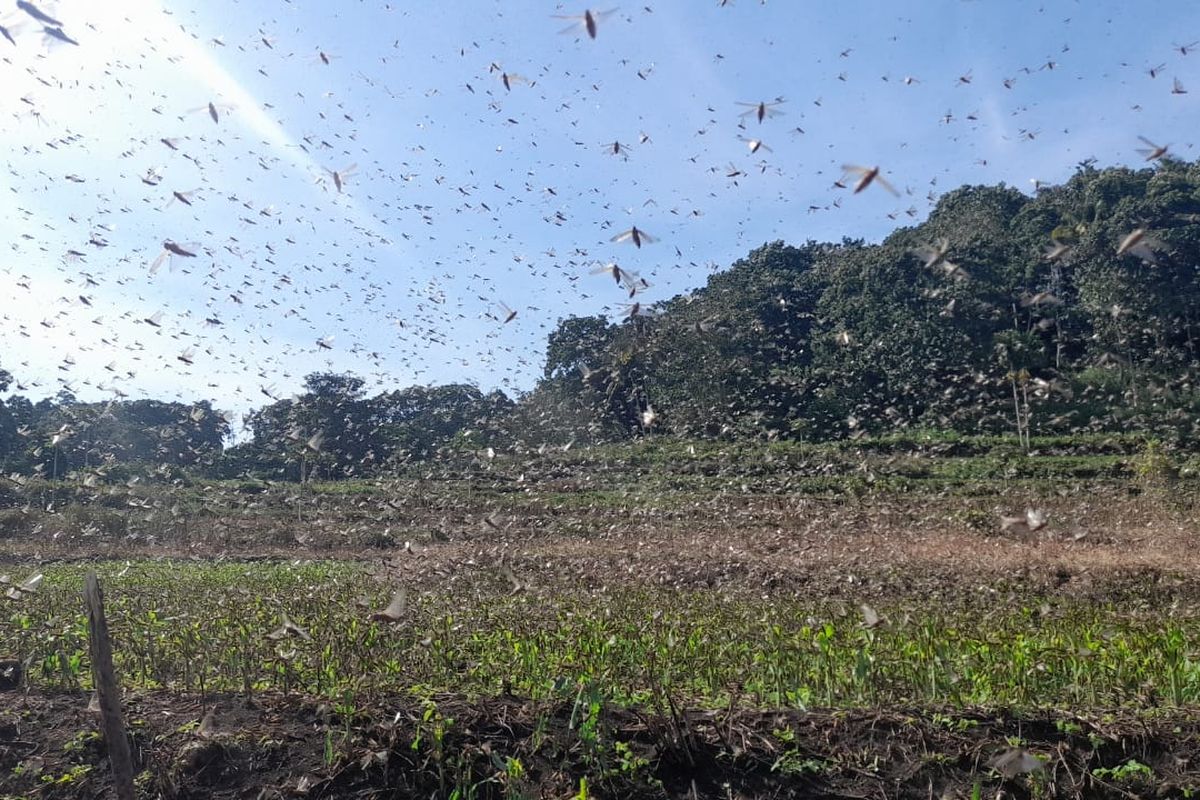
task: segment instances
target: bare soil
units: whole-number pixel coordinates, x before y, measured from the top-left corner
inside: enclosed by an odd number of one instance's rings
[[[475,797],[574,797],[586,771],[595,777],[599,763],[608,777],[589,785],[590,796],[633,798],[967,798],[977,787],[985,797],[1110,798],[1183,796],[1200,785],[1200,719],[1183,711],[1152,717],[1092,712],[1085,716],[1045,713],[1021,716],[1002,711],[917,709],[736,713],[680,711],[663,715],[628,709],[605,709],[600,723],[606,739],[626,744],[625,755],[589,752],[572,718],[572,704],[531,703],[511,696],[471,702],[452,697],[435,698],[438,715],[454,720],[436,743],[423,705],[402,697],[382,699],[345,720],[325,702],[300,697],[209,698],[209,703],[173,694],[136,693],[126,697],[126,711],[139,770],[139,795],[168,798],[447,797],[457,787],[474,787]],[[87,695],[0,694],[0,795],[75,798],[112,796],[97,716],[88,711]],[[1004,753],[1008,737],[1017,737],[1046,764],[1031,774],[1004,775],[988,766]],[[1119,777],[1108,771],[1133,762],[1146,767]],[[197,733],[199,720],[215,705],[211,729]],[[510,758],[520,760],[522,775],[505,768]]]
[[[544,507],[497,513],[493,506],[465,503],[447,508],[407,508],[402,516],[386,519],[347,515],[346,509],[331,508],[310,522],[242,514],[205,520],[182,532],[171,528],[156,536],[122,536],[78,529],[55,519],[41,524],[35,532],[0,531],[0,564],[128,558],[257,559],[339,559],[363,561],[374,569],[400,572],[408,585],[431,591],[503,556],[535,588],[551,593],[560,585],[653,586],[718,590],[722,593],[835,599],[932,602],[985,597],[1060,596],[1102,601],[1191,601],[1200,597],[1200,512],[1167,496],[1079,490],[1061,497],[891,497],[845,498],[727,497],[721,505],[667,510],[635,505],[626,508],[566,510]],[[1021,514],[1028,503],[1047,510],[1050,524],[1035,533],[1002,531],[999,516]]]

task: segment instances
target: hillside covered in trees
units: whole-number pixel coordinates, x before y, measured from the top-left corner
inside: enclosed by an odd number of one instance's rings
[[[139,471],[189,469],[220,476],[331,477],[371,474],[450,451],[612,441],[647,435],[711,438],[837,439],[919,428],[973,433],[1050,434],[1130,429],[1184,441],[1196,437],[1200,395],[1195,386],[1200,287],[1200,164],[1163,160],[1152,169],[1080,167],[1066,185],[1040,188],[1034,198],[1009,187],[966,186],[947,193],[924,224],[898,229],[879,245],[856,241],[765,244],[709,279],[703,288],[649,308],[634,305],[620,323],[589,316],[562,320],[548,338],[543,378],[518,399],[464,385],[402,388],[367,397],[357,376],[314,373],[298,397],[272,402],[248,416],[249,440],[229,447],[230,424],[205,400],[190,404],[147,400],[82,403],[67,394],[34,403],[16,393],[0,404],[0,461],[6,473],[52,477],[90,470],[113,476]],[[11,388],[15,377],[0,370],[0,392]]]

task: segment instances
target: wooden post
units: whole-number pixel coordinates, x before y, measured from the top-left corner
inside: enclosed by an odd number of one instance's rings
[[[103,598],[96,574],[91,570],[86,574],[84,596],[88,611],[89,645],[94,684],[98,696],[103,730],[118,800],[134,800],[134,773],[131,754],[122,714],[119,689],[112,664],[112,648],[103,607]]]

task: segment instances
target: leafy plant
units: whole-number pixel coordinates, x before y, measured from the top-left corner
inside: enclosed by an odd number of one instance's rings
[[[1121,782],[1140,780],[1153,780],[1154,773],[1151,767],[1133,758],[1114,767],[1107,768],[1103,767],[1092,768],[1091,773],[1096,778]]]

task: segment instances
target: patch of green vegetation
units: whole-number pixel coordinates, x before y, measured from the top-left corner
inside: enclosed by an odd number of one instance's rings
[[[92,772],[93,766],[85,764],[79,764],[72,767],[64,773],[57,775],[44,774],[39,776],[40,781],[46,789],[58,789],[77,786],[85,781]]]
[[[66,742],[63,746],[64,753],[71,754],[77,754],[82,753],[102,740],[101,734],[97,731],[87,731],[85,730],[78,733]]]
[[[1143,781],[1152,781],[1154,777],[1153,769],[1147,765],[1133,758],[1117,766],[1109,768],[1094,768],[1091,772],[1093,777],[1103,780],[1109,780],[1117,782]]]
[[[960,717],[944,714],[936,711],[931,718],[931,723],[944,727],[949,730],[960,733],[976,728],[979,724],[978,720],[964,717]]]
[[[592,592],[568,586],[553,587],[553,603],[535,593],[508,595],[503,577],[481,570],[438,591],[410,598],[410,617],[394,626],[368,620],[369,610],[385,606],[393,589],[372,582],[358,563],[138,562],[100,565],[120,676],[130,686],[199,690],[308,692],[338,700],[402,686],[422,695],[445,690],[480,696],[512,691],[535,698],[555,697],[572,686],[583,713],[598,703],[652,703],[669,695],[716,708],[730,703],[730,686],[741,685],[738,702],[756,706],[854,706],[894,703],[1034,706],[1137,705],[1146,686],[1153,685],[1168,705],[1200,702],[1199,622],[1193,618],[1153,619],[1117,607],[1060,602],[1053,617],[1038,616],[1036,598],[1023,608],[933,607],[918,609],[878,609],[885,619],[904,620],[866,629],[856,612],[812,601],[714,598],[713,592],[647,588]],[[87,685],[86,626],[78,592],[85,566],[62,565],[47,569],[44,590],[2,610],[0,648],[34,664],[29,679],[47,686]],[[267,638],[282,625],[284,613],[308,635]]]

